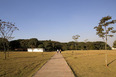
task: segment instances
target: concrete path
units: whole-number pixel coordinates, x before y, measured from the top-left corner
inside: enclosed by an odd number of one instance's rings
[[[66,62],[63,57],[60,53],[55,54],[43,67],[32,77],[74,77],[74,75],[70,68]]]

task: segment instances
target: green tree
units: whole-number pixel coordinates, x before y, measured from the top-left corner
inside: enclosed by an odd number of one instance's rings
[[[7,22],[0,20],[0,37],[2,38],[4,50],[5,58],[6,60],[6,51],[5,40],[9,40],[8,41],[12,39],[13,38],[15,37],[12,37],[13,32],[16,30],[17,30],[19,29],[15,26],[16,25],[10,22]],[[9,44],[8,47],[6,48],[9,48]]]
[[[95,42],[93,42],[94,50],[104,50],[105,48],[105,42],[99,41]],[[111,48],[107,43],[107,49],[110,50]]]
[[[86,48],[86,43],[82,42],[78,42],[78,50],[85,50]]]
[[[23,40],[13,40],[11,41],[10,42],[10,50],[14,50],[20,48],[21,48],[20,42]]]
[[[107,17],[103,17],[100,21],[98,26],[94,27],[94,30],[95,28],[97,32],[96,33],[98,36],[102,38],[105,42],[105,50],[107,50],[107,42],[108,38],[107,40],[108,36],[110,37],[112,37],[114,36],[110,33],[116,33],[116,30],[113,30],[113,27],[107,27],[111,24],[112,24],[116,23],[116,20],[114,20],[108,21],[113,18],[110,16],[105,16]],[[106,63],[106,67],[107,65],[107,53],[106,51],[106,57],[105,59]]]
[[[27,50],[28,46],[29,48],[28,44],[29,40],[27,39],[28,40],[24,39],[26,40],[21,40],[20,43],[20,45],[23,50]]]
[[[61,46],[62,44],[61,48],[62,46],[62,50],[68,50],[68,46],[67,43],[62,43]]]
[[[85,43],[86,47],[86,50],[94,50],[95,48],[93,42],[87,42]]]
[[[38,40],[35,38],[33,38],[29,40],[28,45],[28,46],[32,48],[32,50],[33,52],[33,48],[39,47],[38,46]]]
[[[39,44],[38,47],[39,48],[44,48],[44,45],[43,44]]]
[[[76,42],[72,42],[74,41],[68,43],[68,49],[71,50],[75,50],[77,48],[74,46],[77,46]]]
[[[42,44],[44,44],[44,48],[48,51],[51,51],[52,49],[52,45],[51,41],[46,41]]]
[[[0,50],[3,51],[4,50],[4,46],[3,43],[5,44],[6,50],[7,50],[9,43],[10,42],[6,39],[5,38],[3,42],[3,39],[4,38],[0,38]]]
[[[100,37],[106,42],[105,45],[105,50],[107,50],[107,42],[108,38],[107,40],[108,37],[112,37],[114,36],[110,33],[116,33],[116,30],[112,30],[115,28],[111,27],[107,27],[111,24],[112,24],[116,23],[116,20],[108,21],[113,18],[110,16],[106,16],[108,17],[103,17],[100,21],[99,25],[93,28],[96,29],[97,32],[95,33]]]

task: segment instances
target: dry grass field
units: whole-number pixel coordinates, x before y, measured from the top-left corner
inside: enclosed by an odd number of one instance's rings
[[[63,55],[69,65],[74,72],[77,77],[116,77],[116,51],[110,50],[107,51],[108,55],[108,67],[105,66],[105,55],[106,51],[102,50],[95,50],[85,51],[81,50],[83,51],[73,51],[74,52],[72,55],[72,51],[67,51],[62,52]]]
[[[38,52],[29,52],[31,53],[27,52],[10,52],[10,57],[6,57],[8,58],[5,60],[4,59],[4,55],[1,51],[0,54],[0,77],[31,77],[40,67],[41,69],[41,66],[47,62],[55,53],[53,52],[45,52],[43,53],[45,55],[41,55],[43,54],[41,53]]]

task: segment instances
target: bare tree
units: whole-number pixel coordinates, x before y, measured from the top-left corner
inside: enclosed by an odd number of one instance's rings
[[[6,47],[5,42],[5,40],[10,40],[15,37],[12,37],[13,32],[16,30],[18,30],[18,28],[14,26],[16,25],[10,22],[7,22],[0,20],[0,37],[2,38],[4,50],[5,58],[6,60],[6,52],[9,46],[8,44],[8,47]]]
[[[106,16],[108,17],[103,17],[100,21],[99,25],[93,28],[96,29],[97,32],[95,33],[105,41],[105,51],[106,49],[107,50],[107,44],[108,37],[113,37],[112,33],[116,33],[116,30],[112,30],[115,28],[111,27],[107,27],[111,24],[112,24],[116,23],[116,20],[108,21],[113,18],[110,16]],[[106,62],[106,67],[107,65],[107,52],[108,51],[106,51],[105,62]]]

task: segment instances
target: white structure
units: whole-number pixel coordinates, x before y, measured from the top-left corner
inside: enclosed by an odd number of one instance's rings
[[[112,50],[116,50],[116,48],[113,48],[112,46]]]
[[[42,48],[28,48],[27,51],[30,52],[44,52],[44,49]]]

